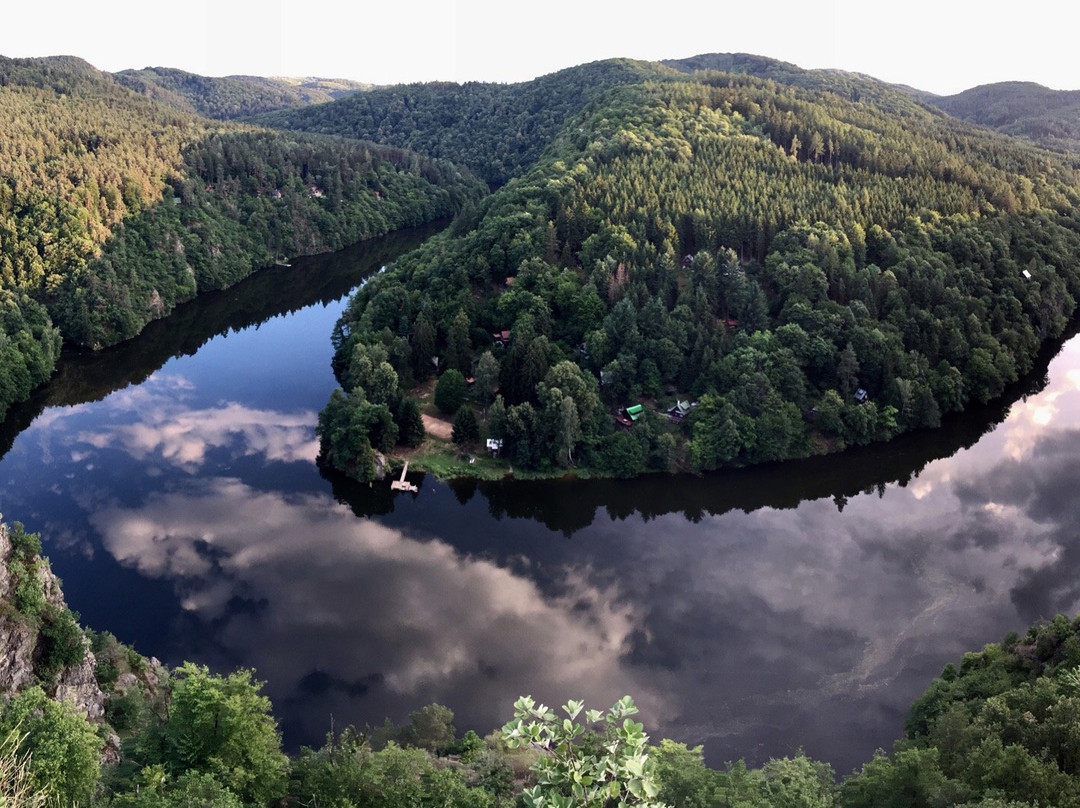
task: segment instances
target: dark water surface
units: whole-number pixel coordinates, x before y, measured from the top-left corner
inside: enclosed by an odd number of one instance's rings
[[[329,335],[349,289],[431,231],[394,237],[329,257],[305,259],[189,305],[117,350],[67,357],[58,376],[0,428],[0,511],[38,532],[81,620],[171,664],[193,659],[221,669],[250,665],[265,680],[290,747],[319,742],[330,726],[404,720],[410,711],[434,700],[454,708],[458,728],[486,732],[508,719],[514,698],[528,692],[550,703],[575,697],[599,707],[632,693],[652,734],[704,745],[711,764],[742,756],[755,763],[802,748],[846,773],[898,736],[907,707],[948,661],[1040,619],[1080,609],[1080,341],[1074,340],[998,405],[949,422],[947,428],[841,456],[711,476],[587,482],[441,484],[426,477],[415,496],[321,475],[315,465],[315,417],[332,389]]]

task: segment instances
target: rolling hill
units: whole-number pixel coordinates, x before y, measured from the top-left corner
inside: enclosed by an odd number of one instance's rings
[[[993,128],[1005,134],[1021,137],[1051,148],[1076,152],[1080,151],[1080,91],[1057,91],[1029,82],[1005,82],[976,87],[952,96],[923,95],[925,101],[956,117]]]
[[[620,477],[652,469],[706,469],[806,456],[940,424],[945,414],[994,397],[1029,368],[1040,345],[1064,329],[1080,293],[1077,171],[1070,159],[944,115],[899,88],[857,74],[810,70],[754,57],[715,55],[664,65],[608,61],[546,76],[542,95],[531,83],[502,87],[504,108],[526,110],[537,141],[517,154],[516,176],[446,234],[433,240],[361,290],[336,332],[338,373],[348,394],[336,393],[320,424],[327,458],[360,477],[369,471],[372,450],[388,451],[405,428],[408,391],[438,368],[494,378],[473,396],[515,467],[559,471],[574,462]],[[450,141],[476,168],[521,125],[516,117],[416,116],[409,109],[456,110],[469,87],[424,85],[422,105],[401,89],[394,104],[384,91],[281,114],[279,122],[385,138],[438,152]],[[649,405],[629,429],[617,429],[611,412],[645,400]],[[605,89],[595,81],[587,104],[578,90],[585,75],[614,77]],[[662,414],[682,399],[699,405],[677,423]]]
[[[133,336],[147,322],[203,289],[222,288],[285,255],[328,251],[379,234],[450,214],[481,195],[480,183],[456,167],[395,148],[325,137],[278,133],[249,126],[211,121],[140,96],[81,60],[70,57],[0,61],[0,413],[50,375],[62,338],[94,348]]]
[[[140,94],[178,109],[210,118],[226,120],[238,119],[276,110],[328,102],[358,91],[369,89],[373,85],[342,79],[261,77],[245,76],[207,77],[172,68],[149,67],[139,70],[126,70],[112,74],[118,83]]]

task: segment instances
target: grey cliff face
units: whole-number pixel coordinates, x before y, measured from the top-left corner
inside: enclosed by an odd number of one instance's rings
[[[9,566],[13,550],[7,527],[0,522],[0,694],[13,695],[34,684],[34,653],[39,640],[37,628],[15,611],[12,575]],[[104,716],[105,695],[97,684],[94,674],[96,659],[84,639],[84,655],[79,663],[62,670],[54,691],[49,694],[58,700],[67,702],[93,722],[101,721]],[[47,602],[59,608],[66,608],[59,581],[46,563],[39,563],[37,570]]]

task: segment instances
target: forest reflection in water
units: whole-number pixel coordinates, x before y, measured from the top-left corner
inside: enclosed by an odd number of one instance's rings
[[[3,511],[45,534],[47,550],[83,620],[172,663],[191,658],[221,668],[252,665],[267,685],[291,746],[319,742],[330,723],[378,724],[436,700],[455,709],[458,726],[485,732],[507,720],[513,699],[526,691],[550,703],[576,697],[598,705],[633,694],[654,734],[705,745],[712,763],[743,756],[754,762],[801,748],[846,772],[897,736],[908,705],[945,663],[1036,620],[1077,609],[1080,567],[1074,487],[1080,455],[1080,342],[1074,340],[1007,403],[952,421],[947,428],[838,456],[709,476],[536,483],[421,482],[419,494],[399,496],[317,472],[313,425],[331,386],[328,333],[342,302],[209,333],[194,356],[182,355],[96,389],[76,372],[62,406],[43,405],[0,463]]]

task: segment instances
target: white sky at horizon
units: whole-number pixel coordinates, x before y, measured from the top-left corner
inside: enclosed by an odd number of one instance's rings
[[[345,78],[380,84],[441,80],[519,81],[610,56],[655,60],[718,52],[746,52],[789,61],[805,68],[839,68],[944,95],[994,81],[1034,81],[1055,89],[1080,89],[1080,60],[1074,57],[1080,21],[1080,5],[1037,0],[1018,7],[960,0],[911,0],[904,5],[836,0],[814,3],[789,0],[643,3],[638,0],[550,0],[533,4],[487,0],[402,0],[378,5],[360,0],[194,0],[185,3],[124,0],[26,2],[10,0],[0,28],[0,54],[11,57],[74,54],[107,71],[154,66],[174,67],[205,75],[251,74]]]

